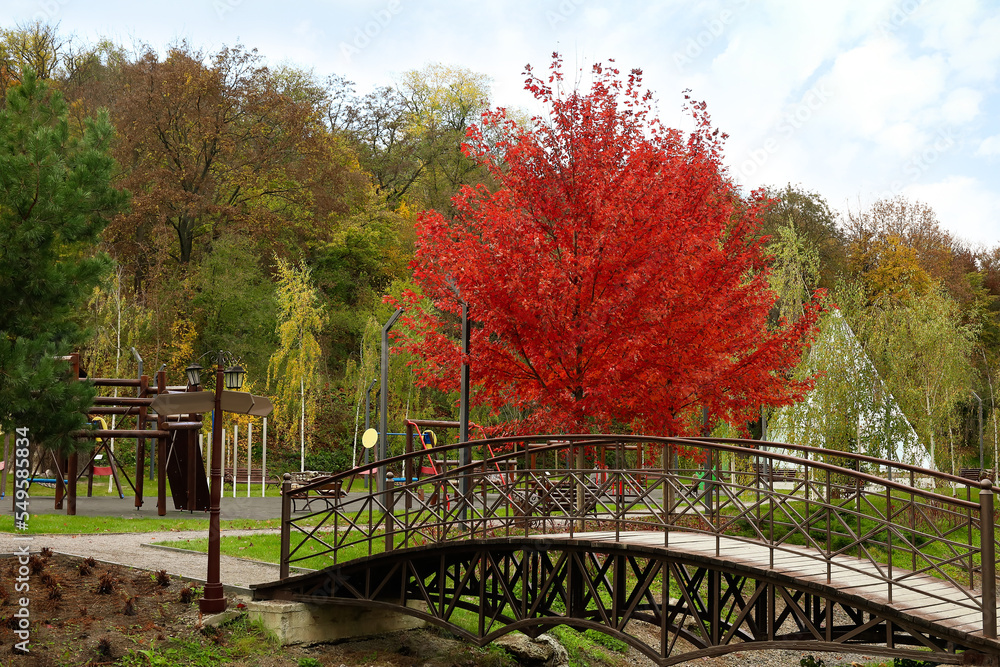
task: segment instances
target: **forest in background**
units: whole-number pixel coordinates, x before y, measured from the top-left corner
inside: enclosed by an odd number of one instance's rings
[[[0,94],[19,81],[26,66],[61,93],[68,105],[71,132],[82,132],[87,119],[106,109],[116,134],[111,153],[119,165],[113,183],[132,194],[129,209],[110,220],[95,251],[109,254],[114,267],[74,316],[91,332],[81,357],[90,376],[135,376],[134,346],[150,370],[166,363],[170,384],[182,384],[184,367],[209,350],[227,349],[239,357],[249,373],[245,390],[274,397],[279,447],[297,462],[300,395],[306,395],[307,469],[340,469],[349,466],[367,386],[378,375],[380,327],[393,311],[381,298],[410,288],[416,217],[426,209],[452,214],[451,198],[463,184],[493,186],[488,171],[460,150],[467,131],[493,105],[488,77],[458,66],[433,64],[409,71],[373,91],[357,91],[347,79],[286,65],[269,67],[264,56],[239,44],[206,54],[184,43],[165,48],[81,43],[53,26],[37,23],[0,30]],[[974,248],[948,234],[929,206],[896,197],[859,210],[836,210],[805,185],[775,185],[768,193],[777,200],[765,215],[760,232],[770,237],[773,288],[779,297],[772,318],[797,319],[818,287],[834,307],[822,318],[820,337],[798,370],[804,376],[820,373],[811,399],[767,418],[796,442],[887,455],[893,442],[912,437],[932,451],[941,470],[979,463],[978,395],[982,400],[986,467],[995,467],[998,439],[994,378],[1000,352],[997,317],[1000,288],[1000,247]],[[389,428],[401,427],[404,416],[451,419],[457,414],[456,396],[418,386],[404,356],[392,358]],[[489,425],[497,418],[473,412],[474,421]]]

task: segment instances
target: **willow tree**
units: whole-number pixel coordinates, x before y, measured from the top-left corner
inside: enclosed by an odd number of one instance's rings
[[[954,444],[959,402],[968,397],[973,377],[972,359],[976,330],[963,322],[959,306],[941,286],[928,290],[925,294],[903,299],[882,299],[872,304],[863,336],[875,362],[919,436],[927,445],[935,465],[939,456],[937,444],[944,441],[948,442],[950,472],[954,473],[956,468]]]
[[[275,419],[278,429],[290,442],[294,441],[296,426],[298,426],[301,454],[300,470],[304,470],[307,428],[315,416],[320,385],[319,367],[321,350],[317,337],[324,325],[326,317],[317,292],[310,282],[310,269],[303,264],[298,267],[278,258],[277,262],[279,323],[277,329],[279,347],[271,357],[268,369],[268,385],[275,393]]]

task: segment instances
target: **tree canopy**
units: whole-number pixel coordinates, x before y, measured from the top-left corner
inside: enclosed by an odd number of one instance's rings
[[[471,128],[466,152],[487,165],[499,189],[464,187],[452,201],[457,214],[450,219],[433,210],[421,216],[413,270],[420,293],[409,291],[406,347],[424,360],[418,364],[420,380],[443,389],[454,388],[460,355],[447,329],[462,300],[469,302],[475,324],[470,355],[477,400],[495,410],[513,403],[523,414],[514,428],[555,432],[613,428],[626,425],[641,432],[677,434],[690,431],[690,418],[706,406],[715,418],[745,423],[764,405],[782,405],[800,398],[811,382],[788,379],[812,333],[821,306],[814,298],[799,321],[769,330],[766,316],[777,298],[768,286],[768,258],[757,232],[767,200],[759,191],[744,200],[725,176],[721,161],[724,135],[713,129],[703,103],[689,105],[698,128],[690,135],[662,126],[652,113],[650,93],[642,91],[639,70],[624,77],[613,67],[594,66],[592,89],[560,94],[564,76],[558,56],[546,81],[529,70],[526,87],[550,112],[524,129],[502,110],[486,113],[481,126]]]

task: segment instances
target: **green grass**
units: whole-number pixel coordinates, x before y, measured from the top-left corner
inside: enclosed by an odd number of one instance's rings
[[[118,664],[128,667],[191,665],[202,667],[225,664],[237,661],[255,661],[272,654],[280,648],[277,638],[258,622],[253,622],[244,614],[216,628],[208,626],[202,629],[201,633],[190,638],[169,638],[147,649],[133,649],[123,656]]]
[[[68,516],[60,514],[33,514],[29,517],[27,534],[89,534],[112,533],[134,533],[164,531],[208,530],[209,519],[193,519],[142,517],[131,518]],[[280,518],[264,520],[235,519],[221,521],[221,529],[255,529],[280,528]],[[0,516],[0,532],[14,532],[13,516]]]

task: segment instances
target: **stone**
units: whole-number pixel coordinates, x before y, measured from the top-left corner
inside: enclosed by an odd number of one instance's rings
[[[505,635],[494,642],[514,657],[523,667],[568,667],[568,654],[565,648],[551,635],[543,634],[534,640],[520,633],[515,632]]]

